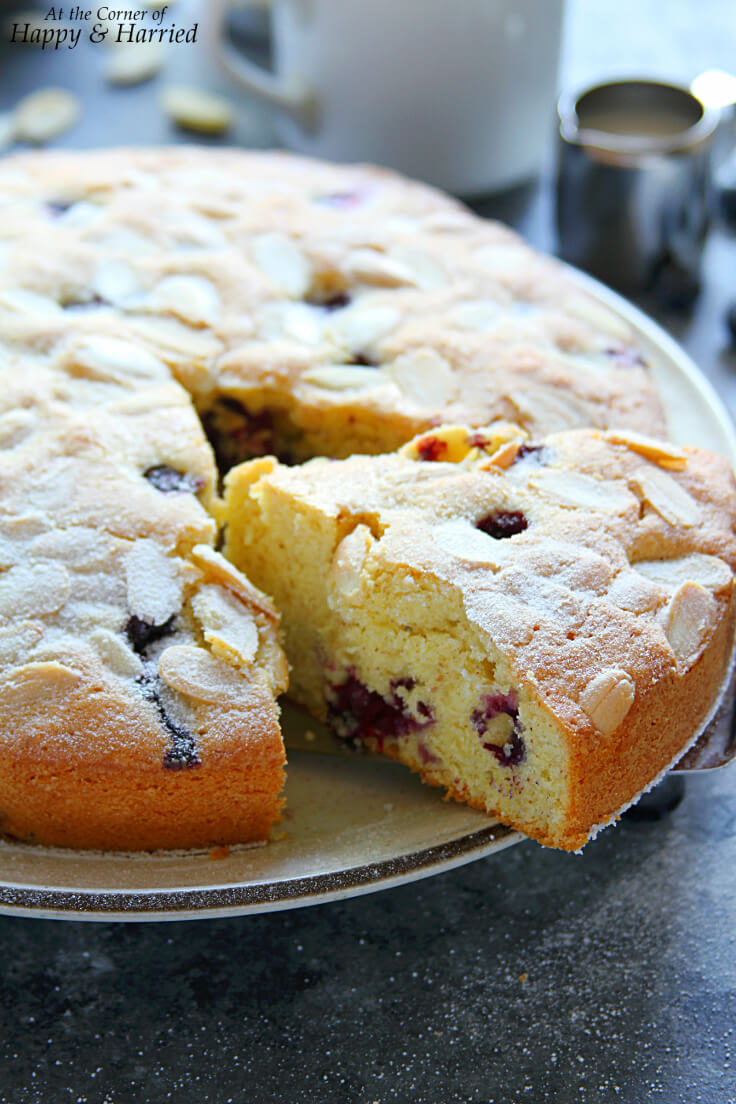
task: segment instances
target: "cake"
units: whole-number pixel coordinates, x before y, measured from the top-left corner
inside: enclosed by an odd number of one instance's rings
[[[291,469],[268,457],[238,466],[226,477],[227,556],[273,597],[283,616],[293,697],[345,741],[358,742],[402,761],[432,784],[547,845],[576,850],[628,805],[681,755],[706,723],[729,670],[734,623],[736,488],[728,462],[703,451],[677,447],[626,431],[572,430],[531,442],[521,428],[498,424],[484,430],[450,425],[420,436],[394,455],[313,461]]]
[[[214,549],[214,462],[188,397],[162,364],[147,360],[139,348],[111,338],[67,343],[63,355],[42,365],[23,359],[6,369],[0,411],[0,832],[12,838],[78,848],[150,849],[203,847],[265,840],[282,804],[284,752],[276,696],[287,684],[286,666],[277,635],[278,615],[271,603]]]
[[[389,691],[366,660],[319,672],[323,652],[310,652],[303,640],[321,637],[327,622],[304,627],[293,614],[314,599],[314,617],[326,601],[320,567],[331,562],[332,523],[308,511],[319,544],[298,553],[287,571],[282,550],[269,568],[254,543],[298,537],[305,514],[297,489],[331,468],[325,461],[289,475],[272,460],[233,475],[228,511],[219,500],[219,477],[239,461],[271,454],[289,462],[362,454],[326,478],[325,492],[354,471],[357,495],[372,472],[398,465],[431,496],[446,465],[419,464],[406,454],[370,462],[364,454],[388,454],[419,434],[430,451],[451,440],[436,428],[449,420],[474,427],[509,418],[532,438],[583,427],[663,434],[663,412],[642,350],[628,324],[585,292],[555,261],[541,257],[503,226],[477,218],[454,200],[382,169],[321,164],[284,154],[178,149],[26,154],[0,159],[0,834],[70,847],[138,849],[204,847],[265,840],[281,809],[285,757],[276,699],[288,682],[274,595],[283,604],[297,697],[349,739],[366,734],[359,715],[389,708],[416,740],[367,737],[393,754],[423,756],[437,736],[419,707],[438,708],[402,681]],[[691,720],[697,723],[729,652],[727,584],[719,576],[700,675],[669,673],[672,689],[693,686]],[[247,489],[256,472],[264,488],[294,480],[293,512],[266,526]],[[694,455],[676,481],[703,471],[731,510],[722,466]],[[704,547],[726,526],[727,512],[701,539],[687,529],[699,566],[729,560]],[[358,515],[345,555],[375,539],[370,518]],[[627,768],[626,795],[660,759],[642,749],[640,771]],[[580,841],[583,828],[534,829],[540,839]],[[653,670],[675,664],[658,631]],[[496,807],[452,782],[451,791],[505,816],[506,805]],[[569,437],[586,449],[615,448],[605,437]],[[521,773],[498,761],[504,786],[516,786]],[[221,519],[229,524],[226,554],[217,551]],[[698,579],[682,601],[705,603]],[[467,478],[488,482],[464,452]],[[586,533],[575,531],[563,545],[586,547]],[[421,763],[426,779],[440,782],[440,767]],[[328,662],[346,662],[348,642]],[[496,733],[495,719],[475,724]],[[288,573],[304,560],[303,578]],[[698,482],[705,510],[712,502]]]
[[[624,426],[656,434],[665,432],[662,411],[641,350],[628,324],[581,289],[560,264],[536,253],[506,227],[480,218],[438,191],[377,168],[322,164],[286,154],[175,148],[164,150],[33,153],[0,160],[0,328],[3,349],[52,356],[69,339],[109,337],[132,342],[164,364],[190,393],[223,470],[246,458],[271,452],[289,460],[391,451],[442,420],[481,425],[502,417],[518,422],[536,435],[576,426]]]

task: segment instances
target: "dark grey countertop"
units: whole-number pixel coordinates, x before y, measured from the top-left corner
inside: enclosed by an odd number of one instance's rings
[[[226,1104],[230,1101],[381,1104],[397,1101],[425,1104],[539,1102],[735,1104],[736,1076],[731,1057],[736,1021],[736,778],[735,768],[689,779],[680,806],[656,820],[625,820],[575,857],[525,843],[450,873],[390,891],[310,909],[237,919],[156,925],[98,925],[0,917],[0,1103],[41,1102]],[[563,72],[566,83],[637,70],[689,78],[705,66],[734,64],[736,28],[731,0],[661,3],[657,0],[577,1],[571,5]],[[104,89],[93,53],[48,57],[28,50],[0,53],[0,110],[31,88],[56,83],[81,89],[89,106],[82,124],[62,141],[69,146],[176,139],[156,109],[157,83],[125,91]],[[704,289],[691,317],[654,310],[700,364],[732,410],[736,412],[736,356],[729,350],[723,310],[736,295],[736,239],[717,226],[706,248]],[[553,248],[551,187],[545,183],[483,207],[512,221],[542,248]],[[245,144],[268,145],[272,139],[268,114],[244,106],[234,138]],[[181,72],[224,88],[202,55],[174,59]]]

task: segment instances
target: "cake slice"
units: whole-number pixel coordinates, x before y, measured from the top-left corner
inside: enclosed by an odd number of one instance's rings
[[[227,556],[272,597],[283,615],[293,697],[344,740],[361,743],[407,763],[427,781],[546,844],[575,850],[654,782],[688,747],[711,715],[729,670],[733,643],[736,488],[727,461],[699,450],[665,444],[632,433],[575,429],[533,442],[517,427],[502,423],[481,431],[452,425],[418,437],[395,455],[314,461],[293,469],[264,457],[232,470],[226,492]]]

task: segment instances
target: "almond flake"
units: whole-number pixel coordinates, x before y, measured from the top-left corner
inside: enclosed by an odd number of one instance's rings
[[[36,564],[19,564],[0,574],[0,616],[11,618],[21,617],[27,615],[40,616],[57,612],[63,607],[71,592],[71,581],[67,569],[61,565],[53,562],[43,562]]]
[[[580,704],[598,730],[606,736],[618,728],[630,710],[635,698],[635,686],[627,672],[616,668],[609,668],[600,672],[586,687],[580,699]]]
[[[517,440],[507,442],[499,447],[496,451],[491,454],[488,460],[488,464],[498,468],[505,469],[509,467],[514,461],[521,447],[521,440]]]
[[[264,305],[258,312],[256,319],[257,332],[260,339],[266,341],[287,337],[308,345],[318,345],[322,342],[325,323],[318,310],[308,304],[288,302],[272,302]]]
[[[452,309],[449,314],[449,320],[454,324],[464,329],[481,331],[490,329],[497,325],[504,312],[500,304],[492,300],[474,300],[459,304]]]
[[[508,282],[508,277],[523,276],[527,275],[531,250],[519,243],[508,243],[504,242],[482,247],[475,252],[474,256],[477,263],[503,281]]]
[[[204,362],[218,355],[223,350],[222,342],[213,334],[206,329],[199,330],[183,325],[178,319],[162,317],[133,318],[129,316],[129,327],[136,336],[156,347],[157,352],[166,363],[191,365]]]
[[[458,559],[474,565],[488,565],[498,569],[504,567],[511,557],[511,541],[498,541],[474,527],[470,522],[458,519],[441,523],[432,529],[432,538],[443,551]]]
[[[716,603],[710,592],[695,582],[686,582],[679,587],[672,598],[667,614],[665,633],[678,659],[690,666],[698,657],[716,619]]]
[[[418,349],[401,355],[385,370],[388,377],[393,380],[407,398],[422,407],[435,409],[444,405],[457,393],[457,383],[450,363],[433,349]]]
[[[164,221],[164,225],[175,237],[180,245],[184,247],[194,247],[217,250],[227,248],[228,240],[224,232],[209,218],[191,211],[171,211]]]
[[[718,591],[730,585],[734,575],[728,565],[717,557],[700,553],[693,553],[684,557],[659,560],[642,561],[633,563],[632,567],[650,581],[671,589],[675,588],[686,582],[694,582],[711,591]]]
[[[377,341],[394,328],[400,319],[399,311],[390,307],[363,307],[358,305],[340,312],[338,317],[325,329],[325,337],[354,353],[370,351]]]
[[[162,94],[161,101],[165,114],[180,127],[199,133],[212,134],[220,134],[227,130],[232,123],[233,113],[231,104],[222,97],[206,92],[198,88],[177,85],[166,88]]]
[[[149,256],[160,251],[156,243],[131,230],[119,228],[100,236],[95,236],[96,245],[102,250],[131,257],[138,257]]]
[[[280,617],[274,606],[264,593],[259,590],[225,558],[207,545],[196,545],[192,551],[191,558],[205,576],[229,587],[244,601],[274,622],[278,622]]]
[[[142,83],[150,79],[158,73],[162,66],[165,58],[165,49],[156,43],[124,43],[112,45],[104,72],[104,77],[111,84],[130,86]]]
[[[104,300],[117,306],[121,306],[132,297],[140,293],[142,289],[136,274],[130,265],[120,260],[105,260],[98,265],[92,285],[92,290]]]
[[[312,285],[312,266],[304,252],[286,235],[276,232],[270,232],[257,236],[253,242],[253,258],[260,269],[284,292],[294,298],[304,296]]]
[[[63,314],[63,310],[59,303],[48,297],[24,288],[9,288],[0,290],[0,307],[24,315],[56,317]]]
[[[464,232],[470,229],[476,233],[476,225],[469,215],[459,211],[438,211],[424,216],[421,221],[423,229],[438,233],[453,232]]]
[[[215,653],[238,663],[249,664],[255,660],[259,644],[258,630],[251,610],[232,594],[217,585],[210,584],[202,587],[191,602],[193,612],[202,627],[205,639],[212,647]]]
[[[105,207],[101,204],[93,203],[86,200],[81,200],[71,205],[66,211],[60,213],[58,221],[67,228],[78,229],[83,229],[100,221],[106,214]]]
[[[59,88],[48,88],[39,90],[23,98],[15,107],[13,117],[15,137],[20,141],[35,145],[45,143],[67,131],[76,123],[81,113],[82,106],[79,97],[67,90]]]
[[[70,374],[87,378],[116,382],[138,381],[142,379],[169,380],[171,375],[164,363],[141,346],[121,339],[104,336],[91,335],[80,339],[65,351],[61,359],[64,367]]]
[[[30,410],[9,410],[0,417],[0,449],[8,449],[15,448],[34,432],[37,426],[37,416]]]
[[[651,466],[641,467],[632,474],[631,481],[641,492],[644,498],[662,518],[670,524],[676,526],[691,527],[697,525],[701,520],[701,512],[696,502],[687,491],[676,482],[674,478],[658,468]]]
[[[204,649],[193,645],[175,645],[167,648],[159,655],[158,674],[167,685],[177,692],[200,701],[220,705],[231,705],[245,702],[245,694],[248,684],[247,680],[233,668]]]
[[[637,500],[623,484],[612,481],[600,480],[586,474],[557,470],[547,470],[531,475],[528,481],[529,486],[552,499],[560,505],[593,510],[606,513],[622,515],[636,508]]]
[[[632,332],[630,327],[619,315],[590,296],[586,295],[572,296],[565,300],[564,309],[565,313],[586,323],[594,330],[615,338],[627,344],[632,341]]]
[[[404,246],[397,246],[392,249],[391,258],[406,266],[412,274],[413,282],[417,287],[427,290],[446,286],[448,282],[448,277],[444,268],[436,259],[425,252]]]
[[[142,671],[142,661],[127,645],[120,634],[104,628],[99,628],[90,633],[90,642],[106,665],[118,676],[126,678],[136,678]]]
[[[417,276],[408,265],[386,254],[370,249],[361,249],[350,253],[344,266],[346,273],[354,281],[377,286],[393,287],[405,285],[417,286]]]
[[[510,391],[507,396],[519,412],[523,421],[530,421],[544,427],[545,435],[583,425],[589,422],[589,411],[584,411],[571,395],[562,396],[551,387],[538,387],[533,391]]]
[[[602,436],[613,444],[621,444],[638,454],[653,462],[674,470],[679,470],[685,468],[687,461],[687,455],[683,449],[675,445],[659,441],[633,431],[608,431]]]
[[[125,557],[125,567],[127,586],[127,607],[130,613],[153,625],[162,625],[180,609],[182,601],[182,582],[176,561],[166,555],[165,551],[152,539],[142,538],[133,542]]]
[[[331,391],[345,391],[375,389],[386,382],[382,374],[375,369],[349,365],[329,365],[307,369],[300,377],[302,382]]]
[[[220,297],[213,283],[204,277],[189,275],[173,275],[165,278],[155,287],[148,297],[147,307],[154,312],[167,312],[176,315],[184,322],[197,326],[213,326],[220,315]]]
[[[0,663],[5,668],[14,665],[27,656],[28,652],[35,646],[42,637],[44,628],[43,623],[39,621],[26,620],[21,622],[16,621],[0,629]]]
[[[4,710],[13,712],[23,710],[26,717],[25,711],[27,707],[35,708],[47,702],[56,702],[73,691],[81,681],[81,676],[78,672],[55,661],[29,663],[4,673],[0,681],[0,697]]]

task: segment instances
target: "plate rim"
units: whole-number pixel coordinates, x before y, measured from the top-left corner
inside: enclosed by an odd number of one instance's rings
[[[495,822],[477,830],[420,850],[327,873],[287,878],[275,882],[255,881],[208,887],[201,886],[159,890],[47,888],[0,883],[0,915],[23,915],[28,917],[87,921],[138,922],[190,920],[279,911],[316,905],[391,888],[459,867],[523,841],[526,837],[509,826]]]
[[[329,872],[267,881],[262,879],[207,886],[189,886],[161,889],[93,889],[31,885],[0,879],[0,915],[93,922],[168,922],[266,913],[316,905],[388,889],[442,873],[503,850],[528,838],[515,830],[496,822],[425,848]],[[686,350],[659,323],[634,304],[593,277],[556,258],[573,283],[618,314],[656,348],[664,358],[674,364],[696,390],[730,445],[729,461],[736,465],[736,426],[723,399]]]

